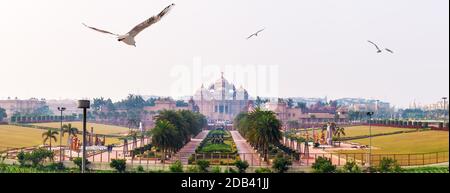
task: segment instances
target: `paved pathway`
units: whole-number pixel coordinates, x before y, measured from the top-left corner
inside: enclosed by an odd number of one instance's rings
[[[209,131],[203,131],[200,133],[182,148],[172,159],[181,160],[182,164],[184,165],[188,164],[188,158],[193,154],[194,154],[196,149],[200,144],[206,137],[208,135]]]
[[[266,165],[265,162],[262,162],[259,156],[249,143],[241,135],[238,131],[230,131],[233,139],[235,143],[241,158],[241,159],[246,161],[252,166]]]

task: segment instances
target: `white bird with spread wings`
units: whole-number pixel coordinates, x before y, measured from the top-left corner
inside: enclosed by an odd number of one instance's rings
[[[113,33],[93,27],[87,25],[83,23],[83,25],[93,30],[103,33],[113,35],[117,37],[118,41],[122,42],[128,45],[135,46],[136,48],[136,43],[135,38],[137,35],[145,29],[161,20],[171,9],[175,4],[170,4],[172,5],[167,6],[164,10],[157,15],[152,17],[148,19],[136,26],[130,31],[124,35],[121,35]]]

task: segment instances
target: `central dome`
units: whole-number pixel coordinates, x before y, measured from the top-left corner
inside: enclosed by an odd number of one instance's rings
[[[217,80],[206,89],[202,84],[202,87],[195,93],[194,98],[194,100],[244,100],[248,100],[248,95],[246,90],[241,87],[238,91],[236,87],[227,80],[222,76],[221,78]]]

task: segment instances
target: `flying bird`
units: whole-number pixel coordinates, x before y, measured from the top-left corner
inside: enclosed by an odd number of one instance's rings
[[[252,34],[248,37],[247,36],[247,40],[253,37],[254,36],[258,36],[259,34],[260,33],[265,30],[265,29],[265,28],[258,31],[257,32]]]
[[[369,40],[367,41],[372,44],[376,47],[377,51],[377,53],[381,53],[382,51],[379,47],[378,45],[373,42]],[[387,48],[384,49],[384,50],[389,52],[393,54],[394,52],[391,50]]]
[[[377,53],[381,53],[383,51],[381,50],[380,49],[377,44],[376,44],[373,42],[369,40],[367,41],[372,44],[376,47],[377,51]]]
[[[91,29],[102,33],[116,36],[118,41],[126,44],[132,46],[136,47],[136,44],[135,37],[141,32],[145,29],[154,24],[160,21],[172,8],[175,4],[172,4],[168,6],[157,15],[153,16],[136,26],[130,31],[124,35],[121,35],[117,34],[104,30],[89,26],[83,23],[84,26]]]

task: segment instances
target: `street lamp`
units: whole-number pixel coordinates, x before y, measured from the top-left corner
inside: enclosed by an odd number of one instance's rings
[[[372,148],[372,144],[371,127],[372,117],[374,114],[374,112],[367,112],[367,114],[369,117],[369,161],[368,159],[369,163],[370,168],[371,166],[371,160]]]
[[[63,123],[62,125],[63,119],[63,111],[67,110],[66,109],[65,107],[57,107],[58,111],[60,111],[60,124],[61,122],[60,127],[61,125],[60,130],[60,141],[59,139],[60,143],[60,160],[58,161],[62,162],[62,141],[63,127]]]
[[[82,173],[85,173],[86,165],[86,128],[87,108],[88,110],[90,107],[90,101],[88,100],[79,100],[78,103],[78,108],[84,109],[83,110],[83,145],[82,166]]]
[[[445,120],[447,111],[446,107],[446,103],[447,97],[442,97],[443,101],[443,105],[444,115],[444,126],[445,124]]]

